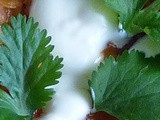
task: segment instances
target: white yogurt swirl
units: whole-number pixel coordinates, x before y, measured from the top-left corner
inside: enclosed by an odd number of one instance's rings
[[[91,72],[95,69],[101,58],[101,52],[106,46],[108,40],[114,40],[120,37],[117,30],[111,27],[107,22],[103,16],[93,11],[91,7],[87,4],[86,0],[34,0],[31,9],[31,15],[40,23],[40,27],[48,30],[48,34],[52,36],[52,42],[50,42],[56,46],[52,54],[60,56],[64,58],[63,65],[64,63],[64,67],[62,70],[63,76],[59,79],[60,83],[53,87],[56,91],[56,95],[54,96],[54,100],[50,102],[47,114],[40,119],[43,120],[85,120],[86,116],[91,110],[91,100],[90,91],[88,85],[88,80],[91,76]]]

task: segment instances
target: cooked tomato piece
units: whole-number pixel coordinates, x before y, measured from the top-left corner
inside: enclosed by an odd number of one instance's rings
[[[29,12],[32,1],[33,0],[22,0],[22,2],[23,4],[21,13],[26,15],[28,17],[29,16]]]
[[[107,57],[112,56],[116,59],[119,54],[119,48],[116,48],[118,47],[114,44],[110,42],[106,45],[108,46],[102,51],[104,52],[102,52],[105,58],[109,58]]]
[[[39,118],[43,113],[43,109],[38,109],[34,112],[33,117],[34,118]]]

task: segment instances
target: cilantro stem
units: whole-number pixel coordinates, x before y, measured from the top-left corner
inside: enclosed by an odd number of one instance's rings
[[[140,38],[142,38],[147,34],[143,32],[142,32],[140,33],[139,33],[135,35],[129,39],[128,43],[126,43],[123,47],[118,50],[118,54],[122,55],[121,54],[126,50],[128,50],[138,41],[142,39]]]
[[[144,5],[143,9],[150,6],[155,0],[150,0]]]

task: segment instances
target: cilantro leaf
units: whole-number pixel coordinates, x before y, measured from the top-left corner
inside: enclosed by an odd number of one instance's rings
[[[154,2],[148,7],[144,9],[137,13],[137,14],[134,19],[133,23],[138,26],[139,26],[141,30],[145,32],[150,38],[151,40],[160,41],[160,11],[159,13],[160,7],[160,0],[157,0]]]
[[[145,58],[144,54],[135,51],[131,51],[131,53],[125,52],[120,56],[118,58],[116,62],[113,57],[110,57],[103,62],[105,63],[101,63],[98,69],[98,71],[94,71],[92,75],[92,77],[89,83],[90,86],[93,91],[93,98],[95,94],[94,105],[94,106],[97,111],[104,111],[111,114],[119,119],[126,120],[156,120],[160,119],[160,113],[159,115],[160,105],[160,62],[159,64],[160,55],[155,58]]]
[[[54,85],[58,83],[57,79],[61,76],[61,72],[59,70],[63,65],[61,64],[62,58],[52,56],[50,52],[54,49],[52,45],[48,45],[51,39],[50,37],[46,37],[47,33],[46,30],[39,31],[38,27],[38,23],[34,23],[33,17],[26,20],[26,16],[18,15],[17,19],[14,17],[11,18],[11,27],[5,23],[2,27],[3,34],[0,35],[0,39],[2,40],[5,45],[0,46],[0,65],[1,63],[0,72],[0,79],[1,85],[5,86],[9,91],[9,95],[0,89],[0,119],[5,120],[7,116],[10,120],[14,120],[12,118],[16,119],[21,119],[25,118],[29,119],[33,117],[32,116],[35,110],[40,108],[44,108],[46,102],[50,100],[52,95],[54,94],[54,90],[50,88],[45,88],[48,86]]]
[[[20,116],[14,112],[15,109],[15,111],[19,108],[14,107],[14,102],[12,98],[2,90],[0,88],[0,107],[1,105],[0,112],[0,119],[3,120],[7,120],[5,119],[12,120],[24,120],[25,117],[24,116]]]
[[[160,7],[160,0],[155,0],[149,7],[145,8],[144,9],[145,4],[150,0],[105,0],[106,4],[110,7],[116,12],[119,14],[119,20],[121,24],[122,22],[123,27],[127,32],[129,36],[132,36],[136,34],[141,32],[145,32],[152,40],[159,41],[160,39],[159,40],[160,34],[159,36],[160,30],[160,11],[159,13]]]
[[[125,30],[128,30],[130,32],[134,32],[134,28],[135,29],[137,30],[135,26],[133,24],[133,19],[136,14],[140,11],[148,0],[105,0],[107,5],[117,12],[119,14],[119,18],[120,24],[121,22]]]

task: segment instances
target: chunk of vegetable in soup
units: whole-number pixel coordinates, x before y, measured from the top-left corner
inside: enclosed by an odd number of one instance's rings
[[[0,26],[4,23],[8,23],[11,16],[14,15],[12,16],[17,16],[19,12],[20,14],[22,7],[22,1],[20,0],[0,0]]]

